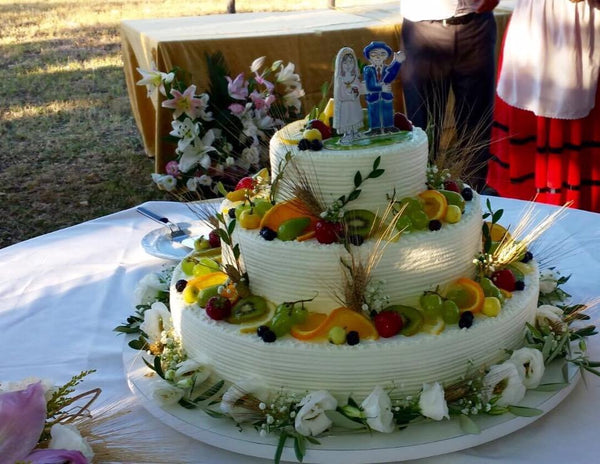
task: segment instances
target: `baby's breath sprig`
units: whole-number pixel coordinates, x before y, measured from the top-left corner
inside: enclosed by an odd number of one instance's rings
[[[449,169],[440,169],[434,164],[427,166],[426,176],[427,174],[427,186],[432,189],[443,189],[445,181],[451,178],[451,174]]]

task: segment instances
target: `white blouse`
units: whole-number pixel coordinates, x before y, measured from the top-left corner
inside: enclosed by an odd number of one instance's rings
[[[594,106],[600,60],[600,1],[590,0],[574,3],[567,0],[518,0],[506,33],[503,55],[503,63],[497,86],[498,96],[511,106],[534,112],[538,116],[560,119],[577,119],[585,117]]]

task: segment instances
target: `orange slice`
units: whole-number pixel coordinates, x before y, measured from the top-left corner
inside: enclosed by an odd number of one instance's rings
[[[470,311],[473,313],[478,313],[482,310],[485,300],[485,296],[481,285],[477,282],[471,279],[462,277],[454,283],[450,285],[446,293],[446,297],[454,301],[459,308],[461,312]]]
[[[436,219],[442,221],[445,217],[448,205],[447,199],[443,194],[436,190],[427,190],[419,194],[419,196],[423,202],[423,209],[430,220]]]
[[[305,341],[320,341],[326,338],[331,328],[335,326],[341,326],[348,332],[353,331],[357,331],[361,340],[368,339],[377,339],[379,336],[373,323],[365,316],[357,312],[345,307],[341,307],[334,310],[327,316],[310,316],[306,322],[301,325],[293,326],[290,333],[295,338]],[[323,320],[319,323],[318,320],[319,317]]]
[[[311,230],[308,232],[304,233],[304,234],[297,237],[296,240],[300,242],[304,241],[309,240],[315,237],[316,233],[315,230]]]
[[[313,230],[316,223],[319,219],[311,213],[303,202],[296,198],[276,204],[265,213],[261,220],[259,228],[267,227],[276,232],[281,224],[287,220],[302,217],[308,217],[311,219],[311,223],[307,228],[307,230]]]
[[[227,274],[220,271],[210,273],[195,277],[188,281],[188,285],[193,286],[200,290],[209,287],[222,284],[226,282],[228,278]]]
[[[510,239],[511,236],[507,229],[497,223],[493,224],[490,222],[485,222],[490,232],[490,237],[493,242],[500,242],[504,239],[505,241]]]

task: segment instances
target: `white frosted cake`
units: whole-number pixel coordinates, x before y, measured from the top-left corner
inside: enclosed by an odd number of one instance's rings
[[[537,268],[533,262],[520,265],[504,290],[506,274],[495,280],[498,271],[485,277],[473,262],[482,254],[482,211],[479,197],[465,185],[456,191],[434,188],[427,170],[427,138],[421,129],[381,136],[375,143],[360,139],[350,146],[340,147],[327,142],[310,145],[310,150],[297,143],[298,123],[279,131],[271,141],[271,183],[300,173],[325,209],[316,212],[289,193],[295,179],[287,179],[288,189],[271,192],[262,185],[246,184],[244,196],[235,193],[223,203],[223,229],[230,229],[230,240],[239,246],[240,281],[214,271],[215,298],[233,300],[233,310],[248,298],[259,298],[271,309],[241,322],[228,310],[218,317],[182,291],[186,284],[202,286],[203,278],[184,272],[181,265],[176,268],[171,287],[171,308],[174,325],[190,358],[211,365],[218,377],[236,383],[255,376],[273,392],[282,389],[300,393],[323,389],[335,394],[363,398],[376,386],[394,386],[400,393],[415,394],[425,382],[450,383],[464,377],[469,369],[488,366],[505,358],[506,351],[522,346],[525,323],[534,321],[539,287]],[[352,298],[352,282],[357,282],[358,262],[370,271],[361,277],[377,284],[379,298],[368,296],[368,284]],[[302,321],[291,321],[284,331],[277,327],[278,311],[287,304],[302,313]],[[326,223],[328,228],[337,217],[341,224],[333,241],[325,240],[318,224]],[[251,218],[265,201],[272,201],[260,219]],[[391,334],[387,318],[399,319],[400,329]],[[394,220],[382,217],[389,204],[396,206]],[[231,289],[242,283],[245,291],[231,297]],[[230,250],[223,256],[224,263],[235,264]],[[381,224],[390,224],[395,233],[383,233]],[[299,228],[291,237],[283,223]],[[439,301],[438,309],[426,302],[427,298]],[[342,197],[342,208],[330,206]]]

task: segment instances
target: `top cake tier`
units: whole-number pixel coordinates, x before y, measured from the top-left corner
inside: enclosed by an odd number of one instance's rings
[[[283,128],[272,137],[270,144],[270,160],[273,179],[277,176],[284,165],[288,153],[294,158],[296,166],[305,174],[311,184],[317,188],[323,202],[328,205],[343,195],[347,195],[351,189],[354,177],[357,172],[366,173],[370,172],[376,159],[380,157],[380,168],[386,170],[380,178],[367,180],[361,188],[361,196],[351,204],[353,209],[367,209],[374,212],[385,208],[387,197],[395,192],[397,199],[416,195],[426,189],[426,173],[428,153],[428,143],[426,133],[421,129],[415,127],[413,131],[393,134],[381,139],[378,144],[370,144],[361,149],[359,141],[352,145],[351,151],[342,146],[328,147],[327,143],[321,151],[299,150],[297,142],[292,135],[296,130],[293,124]]]

